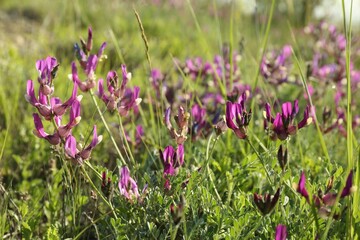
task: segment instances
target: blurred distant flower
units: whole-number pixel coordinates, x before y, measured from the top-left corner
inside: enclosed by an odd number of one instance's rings
[[[141,125],[137,125],[135,131],[134,137],[131,137],[128,132],[125,132],[126,138],[126,140],[134,146],[137,147],[139,147],[142,142],[142,139],[144,136],[145,135],[143,127]]]
[[[192,118],[191,134],[193,142],[195,140],[201,135],[206,137],[210,132],[211,128],[211,126],[206,120],[206,109],[201,107],[197,104],[194,104],[191,110]]]
[[[161,97],[162,90],[161,88],[165,86],[162,86],[164,80],[164,76],[160,70],[158,69],[152,69],[150,74],[150,78],[149,79],[152,86],[156,92],[157,97]]]
[[[262,214],[265,215],[271,212],[271,211],[275,206],[279,198],[280,194],[280,189],[279,187],[274,196],[270,196],[269,194],[265,194],[264,196],[260,195],[261,194],[254,193],[254,201],[256,205]]]
[[[287,230],[285,225],[280,224],[276,227],[275,240],[286,240],[287,238]]]
[[[285,45],[279,54],[276,54],[274,51],[269,53],[263,58],[261,63],[260,70],[261,75],[265,78],[266,81],[272,84],[277,85],[287,82],[288,78],[289,70],[291,66],[290,57],[292,54],[292,50],[290,45]]]
[[[279,139],[284,141],[290,135],[295,135],[298,129],[300,129],[312,123],[312,119],[310,116],[310,106],[307,106],[304,112],[304,116],[302,120],[295,126],[293,122],[299,110],[298,104],[298,100],[294,100],[294,106],[289,102],[282,104],[282,112],[276,114],[275,119],[271,114],[271,108],[269,103],[266,103],[265,108],[264,114],[265,120],[264,124],[267,131],[269,131],[270,135],[273,140]],[[267,125],[271,122],[271,126]]]
[[[250,122],[251,118],[251,109],[248,113],[246,110],[245,104],[246,98],[246,93],[244,92],[239,99],[237,103],[232,103],[228,101],[226,104],[226,123],[229,128],[233,130],[237,137],[241,139],[245,139],[246,137],[246,129]],[[235,121],[234,123],[234,119],[235,117]]]

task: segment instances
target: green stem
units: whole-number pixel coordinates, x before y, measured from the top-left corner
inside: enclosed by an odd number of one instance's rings
[[[248,234],[242,239],[246,240],[254,236],[252,236],[252,235],[256,229],[260,228],[259,227],[263,222],[266,217],[266,216],[262,218],[260,219],[262,220],[258,220],[256,225],[249,231],[248,230]]]
[[[133,165],[135,165],[135,160],[132,154],[132,152],[128,142],[126,138],[126,136],[122,121],[120,114],[117,114],[119,122],[120,130],[121,131],[120,134],[122,134],[123,140],[123,142],[125,142],[126,147],[131,160]],[[137,131],[135,127],[135,132]],[[136,136],[136,133],[135,134]]]
[[[80,238],[82,234],[83,234],[91,227],[96,223],[102,219],[106,216],[110,214],[111,213],[113,212],[111,211],[110,211],[106,213],[95,220],[90,223],[92,224],[90,224],[84,228],[81,232],[74,237],[73,240],[76,240]]]
[[[98,104],[94,94],[91,88],[90,90],[90,95],[95,106],[99,114],[105,128],[115,148],[115,149],[119,156],[122,164],[123,165],[127,165],[125,160],[121,153],[113,136],[102,113],[102,112]],[[118,166],[120,169],[121,165],[121,164],[118,163]]]
[[[113,213],[113,214],[115,218],[115,219],[119,219],[118,218],[112,205],[109,201],[107,201],[105,197],[103,195],[94,184],[88,174],[83,165],[81,165],[81,169],[84,175],[89,182],[92,187],[97,193],[106,204],[107,205],[108,205]]]
[[[268,180],[271,185],[273,184],[271,179],[270,176],[270,175],[267,169],[264,161],[257,150],[250,141],[248,137],[247,136],[246,140],[254,151],[261,163],[262,164],[266,174]]]
[[[210,152],[209,153],[210,147],[210,145],[212,138],[213,135],[210,135],[209,140],[207,145],[206,156],[206,160],[205,164],[206,170],[206,174],[205,176],[206,178],[209,177],[210,182],[214,190],[215,194],[218,199],[219,202],[222,202],[221,198],[218,192],[211,174],[209,165],[210,157],[211,156],[218,138],[215,139]]]

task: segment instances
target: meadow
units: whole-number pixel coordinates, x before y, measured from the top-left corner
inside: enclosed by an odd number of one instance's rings
[[[244,1],[170,0],[106,1],[92,0],[54,1],[36,0],[23,2],[4,0],[0,3],[0,234],[3,239],[328,239],[360,239],[359,167],[360,163],[359,133],[360,119],[358,92],[360,88],[360,38],[358,26],[352,24],[350,0],[338,10],[343,22],[314,18],[312,13],[319,1],[298,1],[286,0],[258,1],[254,12],[249,12]]]

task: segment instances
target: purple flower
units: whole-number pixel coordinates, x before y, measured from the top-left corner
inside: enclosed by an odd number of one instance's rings
[[[102,136],[97,136],[96,126],[94,126],[93,131],[93,138],[91,142],[88,146],[84,148],[79,150],[75,137],[70,134],[68,135],[66,139],[64,148],[66,153],[71,160],[75,163],[80,164],[82,164],[83,160],[86,160],[90,158],[91,152],[95,146],[101,142],[102,138]]]
[[[86,92],[95,87],[97,82],[95,82],[96,78],[95,74],[98,63],[101,59],[106,45],[106,41],[101,45],[97,53],[98,54],[90,54],[92,49],[93,41],[93,33],[91,27],[89,27],[88,32],[88,38],[86,43],[83,39],[80,40],[82,47],[81,49],[77,43],[74,47],[76,56],[79,62],[81,67],[86,75],[86,80],[87,81],[83,82],[79,79],[75,62],[72,63],[72,80],[78,84],[81,91]]]
[[[37,137],[42,138],[43,138],[48,141],[51,145],[58,145],[61,141],[61,139],[57,132],[56,132],[53,134],[47,134],[44,130],[42,122],[40,116],[36,113],[34,113],[33,116],[35,127],[34,133]]]
[[[138,187],[136,181],[132,178],[130,177],[130,173],[129,169],[125,166],[123,166],[120,170],[120,178],[118,183],[119,191],[120,189],[120,194],[123,196],[132,203],[135,200],[142,202],[143,200],[141,196],[144,196],[146,192],[147,186],[146,184],[144,188],[143,189],[141,195],[140,194],[138,190]]]
[[[304,171],[303,173],[302,171],[300,179],[298,184],[297,191],[299,193],[304,197],[305,197],[308,202],[309,200],[309,195],[307,191],[305,186],[306,182],[306,179]]]
[[[135,197],[135,199],[139,198],[140,194],[139,195],[138,187],[136,181],[132,178],[130,177],[130,173],[128,168],[125,166],[121,168],[120,173],[120,177],[118,185],[119,186],[120,194],[124,196],[124,197],[132,202]]]
[[[56,75],[57,70],[59,65],[57,62],[56,58],[50,56],[45,59],[36,61],[36,69],[37,69],[39,73],[38,82],[40,83],[40,87],[39,91],[41,91],[45,96],[50,95],[53,91],[52,82]]]
[[[288,78],[288,69],[290,69],[291,65],[289,58],[290,57],[292,53],[292,49],[290,45],[285,45],[282,50],[278,55],[274,52],[269,53],[268,55],[264,57],[261,63],[260,70],[261,75],[266,79],[269,83],[277,85],[287,82]]]
[[[226,123],[229,128],[233,130],[237,137],[241,139],[245,139],[246,137],[246,128],[249,124],[251,119],[251,109],[248,113],[246,110],[245,104],[246,98],[246,93],[244,92],[239,99],[238,103],[232,103],[228,101],[226,104]],[[234,119],[235,117],[235,121],[234,123]]]
[[[328,207],[332,206],[336,203],[337,193],[330,192],[331,189],[333,185],[333,180],[330,180],[330,182],[327,187],[324,195],[321,190],[318,191],[318,195],[313,195],[313,203],[314,205],[318,210],[319,215],[323,217],[327,217],[329,216],[331,211],[330,211]],[[306,199],[309,204],[309,195],[306,189],[306,179],[305,174],[306,173],[302,172],[297,188],[297,192],[299,192],[302,196],[306,198]],[[341,193],[340,197],[343,198],[350,195],[352,191],[353,179],[352,181],[353,175],[353,171],[351,170],[347,178],[346,184]]]
[[[342,198],[350,195],[351,193],[351,189],[353,184],[352,180],[353,182],[353,170],[351,170],[347,178],[346,184],[343,190],[342,191],[341,196]]]
[[[60,120],[57,124],[58,126],[58,132],[60,137],[65,138],[71,133],[72,128],[76,126],[80,121],[81,120],[80,111],[80,102],[77,100],[75,100],[72,105],[70,110],[70,114],[69,121],[66,125],[60,125],[61,118]]]
[[[178,145],[178,147],[175,152],[173,147],[169,144],[162,152],[160,149],[160,157],[163,163],[164,167],[164,176],[167,175],[173,176],[177,174],[178,168],[183,165],[184,161],[184,149],[183,145]]]
[[[131,73],[127,73],[125,65],[122,65],[122,81],[119,87],[118,82],[118,74],[114,71],[110,71],[107,76],[107,85],[108,93],[104,92],[103,80],[101,78],[98,82],[98,95],[103,101],[107,107],[111,111],[117,109],[121,116],[126,116],[132,108],[136,113],[137,105],[142,101],[139,97],[140,88],[135,86],[133,90],[129,89],[131,88],[126,88],[127,83],[131,80]]]
[[[123,96],[118,104],[118,111],[121,116],[127,116],[130,110],[133,109],[136,114],[138,108],[137,107],[143,99],[139,98],[140,88],[135,86],[133,90],[129,88],[126,89]]]
[[[82,150],[80,151],[79,156],[84,160],[89,158],[92,150],[94,149],[96,145],[98,145],[102,140],[102,136],[100,135],[99,137],[97,134],[96,125],[94,125],[93,130],[93,136],[92,140],[89,145]]]
[[[86,92],[95,87],[96,83],[95,82],[95,78],[93,75],[92,78],[89,78],[84,82],[81,81],[78,76],[76,64],[75,62],[72,62],[72,78],[73,82],[77,84],[82,92]],[[89,68],[89,72],[91,70],[90,66]]]
[[[175,176],[178,172],[179,168],[183,165],[184,161],[184,149],[183,145],[178,145],[178,147],[175,152],[173,147],[170,145],[165,148],[164,151],[159,150],[160,152],[160,157],[162,161],[164,166],[164,170],[163,175],[165,179],[165,186],[164,184],[165,189],[170,190],[171,186],[170,181],[168,176]]]
[[[264,196],[260,195],[261,194],[254,193],[254,200],[255,204],[263,215],[265,215],[271,212],[271,211],[275,206],[280,196],[280,189],[279,187],[274,196],[270,196],[269,194],[265,194]]]
[[[139,147],[142,142],[142,139],[144,136],[145,135],[143,127],[141,125],[137,125],[135,131],[135,140],[130,136],[128,132],[125,132],[126,138],[127,141],[136,147]]]
[[[192,124],[191,130],[192,138],[193,142],[197,138],[202,134],[205,136],[208,135],[209,131],[205,132],[207,130],[211,129],[211,126],[207,123],[206,118],[206,110],[205,108],[201,108],[198,104],[194,104],[191,110],[193,123]]]
[[[286,240],[288,233],[287,235],[287,230],[285,225],[280,224],[276,227],[275,240]]]
[[[159,69],[153,69],[150,74],[150,78],[149,79],[152,85],[152,86],[155,90],[158,97],[161,97],[161,85],[164,80],[164,76]]]
[[[56,100],[51,100],[49,105],[47,96],[40,90],[39,89],[39,94],[38,98],[36,98],[34,90],[33,81],[28,79],[27,84],[27,88],[25,96],[26,100],[32,105],[38,109],[39,114],[43,116],[46,120],[51,120],[54,115],[58,116],[62,116],[65,112],[72,104],[76,99],[77,97],[77,86],[78,85],[74,84],[72,95],[66,102],[62,103],[61,103],[60,99]]]
[[[294,106],[289,102],[282,104],[282,112],[276,114],[275,119],[271,114],[271,108],[269,103],[266,103],[265,108],[264,114],[265,120],[264,124],[266,130],[270,131],[270,135],[273,140],[279,139],[284,140],[290,135],[295,135],[298,129],[300,129],[308,125],[312,122],[312,118],[310,116],[310,106],[307,106],[304,112],[304,116],[302,120],[295,126],[293,122],[299,110],[298,104],[298,100],[294,100]],[[270,128],[267,123],[271,123],[272,125]]]
[[[86,73],[88,77],[89,78],[94,80],[96,79],[93,79],[95,70],[96,70],[96,67],[98,60],[102,58],[102,55],[106,46],[106,42],[102,43],[102,44],[99,49],[97,54],[90,54],[91,51],[93,46],[93,34],[92,29],[90,26],[88,29],[88,35],[87,42],[86,42],[82,39],[80,39],[81,45],[81,49],[77,43],[74,46],[75,54],[82,68]]]

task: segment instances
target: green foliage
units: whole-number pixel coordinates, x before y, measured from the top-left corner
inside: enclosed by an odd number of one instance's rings
[[[283,1],[276,7],[269,35],[264,35],[270,4],[260,4],[259,12],[251,16],[239,15],[240,7],[234,3],[222,5],[216,1],[184,1],[175,9],[170,4],[156,5],[146,1],[110,1],[105,3],[97,0],[55,1],[36,0],[23,3],[7,0],[0,3],[3,34],[0,39],[0,235],[5,239],[249,239],[274,239],[276,225],[281,224],[287,225],[288,239],[315,239],[316,234],[322,234],[330,221],[329,237],[333,239],[349,238],[349,228],[355,238],[360,236],[360,214],[349,210],[360,204],[352,200],[360,194],[339,201],[334,207],[337,220],[321,218],[313,214],[310,204],[295,190],[302,170],[307,174],[307,190],[313,194],[324,191],[329,180],[333,175],[335,191],[341,189],[348,173],[347,142],[338,132],[331,132],[323,138],[330,159],[324,154],[316,128],[310,125],[284,141],[289,150],[288,166],[283,172],[276,157],[281,141],[271,141],[263,129],[262,114],[264,103],[289,101],[303,96],[304,90],[296,84],[273,86],[259,78],[259,83],[264,99],[255,99],[252,124],[249,128],[249,142],[236,138],[230,130],[216,139],[213,130],[211,137],[191,141],[190,135],[185,144],[185,163],[176,176],[170,177],[171,190],[164,189],[165,182],[159,150],[174,144],[163,122],[163,112],[168,105],[165,99],[156,99],[149,82],[149,69],[145,53],[145,48],[132,7],[138,11],[148,40],[153,67],[160,68],[166,76],[166,85],[176,83],[181,75],[185,76],[182,93],[195,92],[186,102],[186,107],[198,101],[197,97],[207,91],[199,80],[195,82],[174,66],[174,62],[198,56],[208,61],[221,52],[222,43],[233,41],[233,49],[240,49],[242,59],[238,66],[241,72],[241,81],[253,85],[262,50],[260,46],[264,38],[269,37],[268,47],[263,50],[280,48],[283,43],[292,43],[300,64],[293,67],[294,76],[299,79],[312,53],[312,42],[302,38],[299,26],[309,20],[308,6],[297,1],[292,7],[301,9],[291,19],[291,1]],[[91,159],[81,167],[73,164],[64,157],[64,152],[33,135],[34,124],[31,113],[36,110],[24,100],[27,78],[36,81],[35,61],[49,55],[56,57],[60,63],[60,70],[54,83],[57,95],[64,99],[70,96],[72,85],[67,76],[71,72],[70,63],[75,60],[73,46],[80,36],[86,36],[86,29],[91,25],[94,31],[94,46],[98,47],[105,40],[108,44],[106,51],[107,59],[99,63],[97,77],[105,78],[109,69],[119,71],[121,64],[126,64],[133,77],[130,86],[140,86],[143,101],[139,107],[139,118],[132,114],[123,119],[126,130],[134,141],[136,124],[143,124],[145,134],[141,142],[126,146],[116,113],[109,113],[103,104],[100,108],[123,155],[128,159],[133,155],[136,164],[129,163],[131,175],[138,183],[139,191],[147,184],[143,200],[130,201],[119,193],[119,157],[88,94],[83,93],[81,123],[73,133],[88,144],[93,124],[98,125],[98,132],[104,136],[103,141],[92,153]],[[280,199],[270,214],[264,216],[255,205],[253,193],[273,194],[281,187]],[[314,100],[321,106],[332,104],[332,97],[325,92],[331,90],[331,86],[323,91],[324,96]],[[111,184],[107,193],[102,192],[101,172],[106,172]],[[354,155],[354,184],[359,185],[359,156]],[[358,130],[353,131],[354,152],[358,151]],[[297,39],[295,43],[289,32],[287,19]],[[190,6],[194,9],[196,19],[191,15]],[[285,10],[287,18],[278,18]],[[300,110],[306,105],[304,99],[300,104]],[[174,214],[171,209],[172,205],[179,211]],[[230,19],[234,26],[230,35]],[[268,171],[273,184],[267,178]],[[232,11],[235,19],[230,18]],[[201,29],[196,28],[197,22]]]

